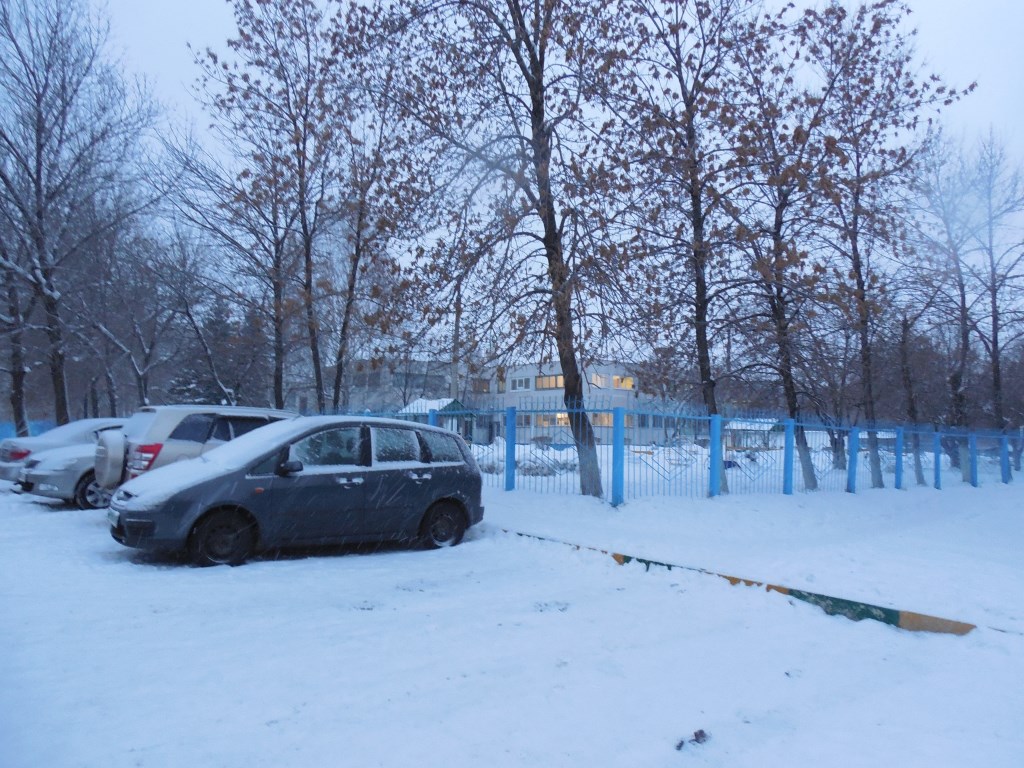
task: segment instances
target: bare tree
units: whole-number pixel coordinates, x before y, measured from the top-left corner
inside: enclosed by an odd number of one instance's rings
[[[174,275],[166,267],[172,249],[167,244],[134,228],[120,227],[108,240],[104,260],[95,262],[93,279],[95,304],[75,307],[84,320],[83,325],[96,334],[119,354],[119,362],[127,364],[136,392],[136,404],[140,406],[152,404],[154,374],[175,360],[180,345],[181,311],[174,291],[170,287]],[[124,302],[124,296],[143,297],[141,301]],[[97,348],[101,342],[95,341],[92,348]]]
[[[834,273],[833,301],[845,310],[858,338],[863,411],[868,427],[869,459],[873,488],[884,485],[878,448],[876,379],[873,346],[876,320],[885,303],[884,272],[879,264],[897,248],[900,231],[898,189],[922,145],[914,135],[925,107],[949,102],[958,97],[934,78],[921,78],[916,74],[910,37],[901,26],[909,10],[898,0],[880,0],[857,5],[851,12],[835,1],[812,13],[808,58],[815,70],[836,83],[833,104],[827,113],[829,167],[818,179],[817,189],[828,202],[829,213],[821,219],[820,233],[839,264]]]
[[[327,220],[337,213],[336,173],[340,150],[348,138],[336,133],[337,115],[345,113],[344,89],[337,86],[338,62],[333,27],[314,0],[271,2],[256,0],[232,0],[239,37],[228,41],[231,60],[210,49],[200,61],[204,72],[202,83],[210,108],[229,129],[270,156],[260,160],[273,164],[280,175],[276,182],[293,211],[295,232],[302,264],[302,302],[317,408],[322,414],[326,407],[316,273],[319,257],[317,246]]]
[[[982,299],[972,278],[970,260],[978,222],[977,200],[972,193],[971,171],[959,147],[937,135],[930,143],[915,175],[915,188],[919,205],[914,222],[920,260],[916,274],[922,283],[933,285],[936,295],[930,315],[934,333],[948,350],[945,380],[948,406],[942,419],[955,428],[965,429],[971,421],[969,393],[972,389],[973,364],[977,356],[971,339],[978,322]],[[967,473],[966,446],[962,441],[950,438],[944,443],[953,466]]]
[[[62,424],[70,419],[66,376],[67,336],[65,304],[71,285],[63,279],[62,271],[98,234],[137,211],[141,204],[128,202],[127,196],[139,194],[130,177],[142,173],[138,158],[141,135],[154,117],[144,97],[129,88],[118,71],[103,59],[107,32],[89,16],[84,5],[74,0],[0,0],[0,160],[0,208],[16,244],[12,249],[24,254],[24,260],[7,259],[2,266],[20,276],[34,291],[42,311],[56,420]],[[90,215],[101,210],[105,216]]]
[[[740,247],[748,254],[755,291],[763,303],[764,322],[753,329],[758,336],[767,330],[774,340],[775,354],[762,357],[778,376],[787,414],[797,421],[795,438],[805,490],[817,490],[817,478],[801,418],[801,406],[806,397],[798,381],[796,359],[801,353],[799,338],[816,314],[815,296],[822,271],[808,250],[820,202],[815,190],[816,177],[822,172],[827,134],[824,117],[831,105],[838,71],[825,71],[820,79],[804,77],[802,61],[815,17],[806,13],[793,23],[788,8],[777,15],[749,22],[748,47],[734,52],[739,74],[734,86],[739,98],[738,150],[744,167],[743,193],[726,202],[738,223]]]
[[[761,31],[749,23],[759,4],[753,0],[716,0],[712,2],[657,0],[639,0],[623,4],[622,28],[597,84],[607,109],[614,115],[603,130],[611,145],[611,163],[625,174],[622,182],[632,193],[631,210],[640,237],[632,246],[649,252],[638,264],[645,274],[643,296],[651,310],[679,305],[683,312],[668,311],[691,328],[702,399],[709,413],[719,413],[712,337],[716,319],[721,323],[734,272],[730,261],[733,224],[723,210],[738,167],[730,133],[736,125],[734,64]]]
[[[284,408],[286,399],[285,371],[287,367],[292,329],[302,309],[299,291],[301,284],[301,261],[293,243],[297,214],[284,168],[272,152],[263,151],[262,137],[254,137],[255,143],[243,140],[225,147],[236,170],[231,170],[222,162],[193,146],[175,147],[171,150],[184,171],[179,191],[172,199],[183,219],[210,239],[210,261],[216,261],[216,268],[205,262],[203,271],[207,288],[262,316],[270,331],[272,366],[272,400],[276,408]],[[229,131],[224,139],[233,138]]]
[[[987,317],[978,324],[977,331],[989,356],[993,425],[1003,431],[1007,427],[1002,368],[1004,347],[1024,337],[1024,308],[1020,303],[1024,273],[1024,188],[1019,171],[1011,166],[1005,151],[991,132],[978,148],[973,170],[975,195],[980,203],[976,209],[980,217],[973,238],[981,259],[971,270],[985,298]]]
[[[604,12],[604,4],[555,0],[528,3],[517,0],[457,1],[425,3],[408,12],[380,13],[380,28],[396,33],[388,42],[403,63],[402,106],[429,134],[434,145],[447,151],[455,170],[480,180],[475,185],[482,209],[489,207],[499,225],[503,250],[513,271],[532,283],[530,296],[540,310],[529,330],[552,343],[563,382],[563,398],[579,457],[581,491],[588,495],[603,495],[592,424],[585,410],[579,331],[580,296],[587,290],[583,261],[590,255],[574,250],[574,232],[579,223],[569,174],[571,161],[582,152],[581,106],[583,78],[595,64],[585,43],[591,24],[596,24]],[[509,270],[495,271],[490,296],[502,296],[495,287],[510,277]],[[525,321],[530,312],[517,313]]]
[[[333,113],[334,129],[339,145],[334,169],[338,202],[328,237],[333,258],[328,260],[325,293],[336,309],[329,327],[335,342],[332,406],[335,410],[348,408],[349,400],[346,373],[358,331],[372,327],[378,338],[400,324],[402,301],[393,293],[400,283],[396,252],[425,233],[423,223],[429,217],[432,182],[431,176],[413,174],[410,159],[417,151],[421,129],[404,115],[395,93],[396,60],[386,51],[366,45],[363,9],[355,5],[333,19],[334,65],[333,99],[341,106]]]

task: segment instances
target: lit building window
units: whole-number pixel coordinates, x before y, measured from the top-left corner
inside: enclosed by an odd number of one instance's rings
[[[626,389],[630,390],[634,389],[634,377],[630,376],[612,376],[613,388],[618,389]]]
[[[560,389],[564,388],[564,375],[547,375],[545,376],[536,376],[536,390]]]
[[[554,414],[537,414],[535,421],[537,427],[569,427],[569,418],[568,413],[562,412]]]

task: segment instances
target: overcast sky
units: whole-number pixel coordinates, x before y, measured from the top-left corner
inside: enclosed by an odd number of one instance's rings
[[[991,126],[1015,156],[1017,163],[1024,163],[1024,47],[1024,0],[909,0],[914,12],[912,22],[918,29],[918,53],[928,69],[942,75],[949,84],[963,87],[976,80],[978,90],[947,112],[946,123],[971,139],[987,133]],[[223,51],[225,40],[235,32],[229,5],[223,0],[93,0],[100,6],[106,6],[112,26],[114,48],[123,52],[127,70],[146,76],[156,96],[175,113],[200,119],[189,92],[197,72],[186,43],[200,50],[210,46]]]

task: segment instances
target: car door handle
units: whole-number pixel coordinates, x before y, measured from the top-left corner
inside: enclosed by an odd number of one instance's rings
[[[411,479],[418,481],[430,480],[432,476],[429,472],[416,473],[415,471],[408,471],[407,476]]]
[[[336,477],[336,482],[344,487],[360,485],[364,483],[364,477]]]

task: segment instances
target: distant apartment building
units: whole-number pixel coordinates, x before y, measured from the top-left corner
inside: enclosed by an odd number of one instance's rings
[[[494,370],[487,375],[478,375],[471,379],[467,401],[479,413],[473,433],[473,439],[479,442],[488,442],[504,430],[504,413],[510,406],[516,409],[516,442],[546,442],[561,444],[572,442],[568,412],[564,410],[564,377],[554,366],[532,363]],[[584,383],[584,399],[598,443],[611,443],[612,410],[619,407],[631,409],[635,407],[638,393],[636,377],[623,364],[601,363],[586,367]]]

